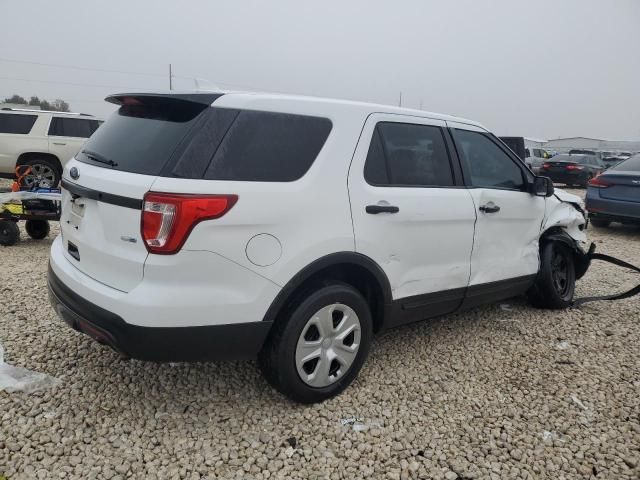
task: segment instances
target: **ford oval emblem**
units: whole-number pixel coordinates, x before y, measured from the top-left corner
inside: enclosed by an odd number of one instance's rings
[[[72,179],[76,180],[78,179],[80,175],[78,170],[76,167],[72,167],[69,172]]]

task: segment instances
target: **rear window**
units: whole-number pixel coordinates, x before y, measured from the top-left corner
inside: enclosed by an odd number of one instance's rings
[[[117,170],[149,175],[159,175],[180,143],[196,122],[201,112],[205,109],[206,105],[167,98],[155,98],[123,105],[92,135],[76,158],[80,161]]]
[[[99,126],[98,120],[58,117],[54,117],[51,121],[48,134],[50,136],[61,136],[83,138],[89,138]]]
[[[609,170],[632,171],[640,171],[640,154],[639,154],[632,157],[617,164]]]
[[[88,141],[77,157],[80,161],[106,167],[115,162],[113,169],[143,174],[182,178],[221,180],[279,182],[293,181],[302,177],[312,165],[333,127],[329,119],[295,114],[216,108],[206,105],[171,98],[142,99],[140,104],[124,105],[104,123]]]
[[[17,134],[29,134],[37,118],[37,115],[28,115],[18,114],[0,113],[0,133]]]
[[[241,111],[230,127],[216,151],[204,176],[205,179],[220,180],[283,182],[294,181],[302,177],[311,166],[322,148],[332,128],[331,121],[325,118],[281,113],[254,111]]]

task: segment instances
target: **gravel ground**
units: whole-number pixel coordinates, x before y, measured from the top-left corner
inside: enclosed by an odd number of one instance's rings
[[[312,407],[293,404],[270,389],[252,362],[169,365],[120,360],[116,354],[62,325],[49,306],[45,284],[49,240],[36,242],[23,234],[23,240],[18,246],[0,249],[0,339],[6,348],[5,361],[57,377],[62,383],[53,389],[32,394],[0,392],[0,477],[15,478],[305,478],[424,478],[443,479],[468,478],[640,479],[640,343],[638,298],[609,303],[595,303],[576,310],[555,312],[534,310],[522,298],[390,331],[376,340],[370,356],[357,381],[342,396]],[[591,228],[588,232],[600,251],[637,263],[640,259],[640,229],[615,225],[607,230]],[[578,283],[580,296],[628,287],[638,276],[601,263]]]

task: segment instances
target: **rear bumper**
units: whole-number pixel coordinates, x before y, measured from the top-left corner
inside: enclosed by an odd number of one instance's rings
[[[60,318],[73,328],[110,347],[128,357],[144,360],[159,361],[192,361],[242,359],[254,358],[261,349],[272,323],[264,321],[221,325],[184,327],[146,327],[128,324],[121,317],[86,300],[66,286],[49,266],[48,283],[50,301]]]
[[[628,223],[635,223],[640,222],[640,203],[624,201],[602,198],[599,191],[592,188],[588,188],[585,203],[586,208],[591,218],[599,218]]]

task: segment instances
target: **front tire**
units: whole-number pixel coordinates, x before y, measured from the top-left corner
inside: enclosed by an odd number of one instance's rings
[[[529,300],[532,305],[539,308],[556,309],[565,309],[571,305],[575,289],[575,283],[576,279],[574,257],[569,247],[559,242],[549,242],[544,245],[541,252],[541,265],[535,282],[528,293]]]
[[[350,385],[359,372],[367,357],[373,334],[371,314],[367,302],[357,290],[347,284],[337,283],[323,286],[303,296],[284,314],[277,319],[259,357],[259,365],[268,382],[277,390],[291,399],[301,403],[313,403],[320,402],[339,394]]]

